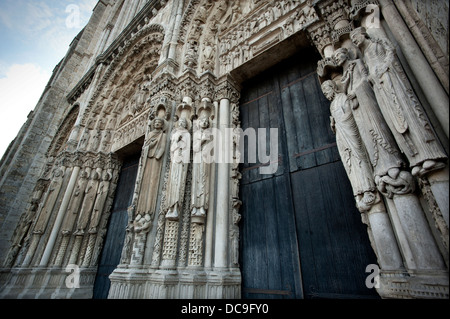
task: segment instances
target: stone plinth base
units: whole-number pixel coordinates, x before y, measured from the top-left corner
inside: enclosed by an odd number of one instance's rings
[[[419,299],[449,299],[449,279],[448,272],[442,271],[443,272],[432,271],[434,272],[421,271],[405,273],[380,271],[380,286],[377,290],[382,298]]]
[[[96,268],[80,268],[78,273],[79,277],[74,271],[74,269],[68,269],[59,267],[45,268],[20,268],[4,269],[0,270],[0,299],[88,299],[92,298],[94,282],[97,270]]]
[[[224,299],[236,299],[241,297],[241,277],[239,269],[214,270],[192,269],[163,270],[155,269],[117,268],[110,277],[111,281],[111,286],[108,298],[115,299]]]

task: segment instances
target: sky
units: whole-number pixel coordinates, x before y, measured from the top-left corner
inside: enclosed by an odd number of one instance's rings
[[[87,23],[98,0],[0,0],[0,159],[11,142],[27,119],[28,114],[34,109],[50,78],[53,70],[65,55],[73,39]]]

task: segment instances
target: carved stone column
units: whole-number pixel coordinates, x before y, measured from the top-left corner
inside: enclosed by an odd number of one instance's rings
[[[211,164],[210,189],[210,212],[209,216],[206,221],[205,240],[204,265],[205,269],[211,269],[213,265],[213,251],[215,243],[213,239],[215,230],[214,229],[214,216],[216,204],[216,197],[211,195],[214,194],[216,177],[216,172],[214,164]],[[214,114],[218,113],[219,104],[217,101],[213,101]],[[215,117],[213,125],[213,129],[217,129],[217,117]]]
[[[219,106],[219,129],[222,133],[222,141],[221,150],[222,158],[219,158],[217,178],[217,200],[216,209],[215,242],[215,247],[214,268],[224,268],[228,266],[228,231],[229,227],[228,223],[229,207],[229,193],[230,171],[230,165],[227,161],[226,155],[229,151],[230,142],[229,137],[225,132],[226,132],[230,125],[230,100],[226,98],[221,98]]]
[[[31,238],[31,241],[22,264],[23,267],[29,266],[31,262],[33,257],[35,257],[36,251],[41,238],[43,235],[51,214],[56,204],[56,200],[62,187],[64,175],[67,169],[63,166],[54,169],[52,179],[46,193],[40,206],[39,212],[36,218],[36,222],[33,226],[33,234]]]
[[[369,221],[369,225],[371,233],[371,236],[379,265],[382,270],[393,271],[403,269],[402,257],[398,247],[389,217],[384,204],[381,200],[376,204],[366,213]]]
[[[75,187],[79,172],[80,172],[80,166],[75,166],[72,171],[72,173],[69,182],[59,209],[57,215],[56,219],[54,224],[48,241],[42,257],[40,262],[40,266],[47,266],[55,244],[59,231],[60,227],[62,223],[73,191]]]
[[[385,20],[391,31],[397,39],[400,46],[415,76],[418,80],[423,91],[443,129],[448,138],[449,135],[449,98],[436,76],[411,33],[400,14],[398,12],[392,0],[378,0],[380,4],[381,10]]]

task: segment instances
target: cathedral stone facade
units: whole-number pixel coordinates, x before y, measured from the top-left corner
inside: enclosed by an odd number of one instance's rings
[[[409,0],[242,0],[101,0],[94,9],[90,21],[72,43],[65,57],[59,62],[36,107],[0,161],[0,298],[344,298],[448,298],[449,232],[448,171],[449,95],[448,2]],[[258,161],[251,161],[251,151],[258,149]],[[251,135],[258,131],[258,141]]]

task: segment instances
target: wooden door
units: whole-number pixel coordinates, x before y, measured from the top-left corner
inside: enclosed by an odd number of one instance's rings
[[[128,221],[127,209],[131,205],[137,173],[139,161],[139,156],[133,156],[124,161],[119,178],[111,213],[108,224],[108,227],[99,262],[98,269],[94,285],[93,296],[94,299],[107,299],[110,287],[110,283],[109,276],[119,264],[126,232],[126,228]]]
[[[245,83],[240,103],[242,128],[278,128],[278,168],[275,174],[261,175],[259,169],[263,163],[249,163],[246,154],[245,161],[241,166],[242,177],[240,195],[243,202],[242,208],[240,261],[243,279],[243,298],[366,298],[376,296],[376,291],[365,286],[366,266],[377,261],[369,242],[367,231],[355,206],[351,188],[336,147],[335,138],[329,126],[329,103],[322,94],[315,69],[319,58],[314,51],[306,50]]]

